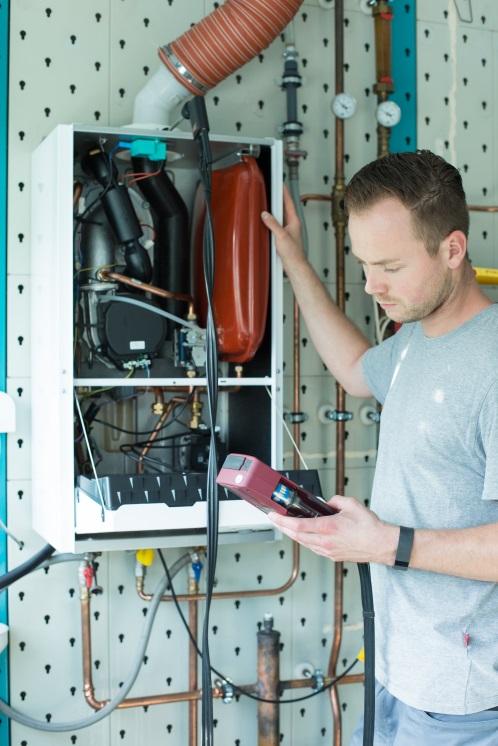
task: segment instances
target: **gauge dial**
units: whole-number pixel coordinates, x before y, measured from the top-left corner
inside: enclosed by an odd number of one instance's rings
[[[388,100],[378,104],[376,116],[379,124],[385,127],[391,128],[398,124],[401,118],[401,109],[393,100]]]
[[[357,103],[355,98],[350,94],[343,92],[336,95],[332,101],[331,107],[334,114],[341,119],[347,119],[353,116],[356,110]]]

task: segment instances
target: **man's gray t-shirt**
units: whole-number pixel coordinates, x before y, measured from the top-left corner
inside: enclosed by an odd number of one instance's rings
[[[420,322],[404,324],[396,335],[364,354],[362,368],[371,391],[383,406],[376,471],[370,505],[382,520],[393,524],[432,529],[456,529],[498,522],[498,305],[491,305],[455,330],[440,337],[426,338]],[[376,621],[376,677],[393,696],[417,709],[452,714],[466,714],[498,706],[498,584],[409,569],[405,572],[384,565],[371,564]]]

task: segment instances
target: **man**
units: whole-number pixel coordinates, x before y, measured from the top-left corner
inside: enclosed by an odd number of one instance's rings
[[[362,168],[348,184],[345,200],[352,251],[365,270],[366,288],[393,321],[404,322],[399,332],[374,349],[331,300],[303,253],[298,219],[288,192],[285,196],[285,228],[266,212],[261,218],[275,236],[277,248],[315,346],[329,369],[350,395],[375,398],[383,405],[377,463],[370,510],[353,497],[335,496],[331,502],[339,511],[337,515],[309,520],[271,515],[278,529],[315,552],[333,560],[371,563],[376,619],[376,746],[489,746],[498,744],[498,441],[498,308],[481,292],[467,257],[468,215],[460,174],[455,168],[429,151],[389,155]],[[361,746],[361,724],[353,737],[352,746]]]

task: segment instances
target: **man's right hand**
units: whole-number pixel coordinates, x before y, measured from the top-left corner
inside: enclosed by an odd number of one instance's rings
[[[301,225],[290,193],[285,184],[283,188],[284,210],[284,225],[282,226],[271,213],[265,212],[261,213],[261,218],[266,227],[271,231],[275,238],[276,248],[284,266],[287,270],[289,263],[306,261],[306,258],[301,237]]]

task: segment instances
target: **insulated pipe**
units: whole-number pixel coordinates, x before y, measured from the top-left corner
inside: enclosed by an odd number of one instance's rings
[[[346,219],[344,209],[345,180],[344,173],[344,120],[335,118],[335,176],[332,197],[332,219],[335,230],[336,254],[336,302],[339,309],[345,312],[345,241]],[[334,592],[334,630],[332,647],[328,667],[328,677],[336,678],[337,666],[342,639],[343,627],[343,562],[336,562],[334,566],[335,579]],[[335,95],[344,91],[344,0],[336,0],[335,7]],[[345,482],[345,421],[338,418],[336,422],[336,494],[343,495]],[[341,710],[337,686],[333,686],[330,691],[331,701],[334,719],[333,726],[333,746],[341,746],[342,732]],[[345,411],[345,391],[336,381],[336,409],[339,414]]]
[[[133,120],[135,124],[169,125],[170,111],[184,99],[196,95],[203,95],[267,47],[291,21],[303,0],[227,0],[224,4],[175,40],[159,48],[159,56],[165,67],[160,68],[138,95],[135,100]]]
[[[189,219],[187,207],[167,173],[162,168],[158,174],[157,163],[143,157],[134,157],[132,161],[135,172],[148,174],[147,178],[141,179],[138,183],[138,187],[150,205],[155,215],[156,238],[154,243],[153,284],[160,288],[167,288],[172,292],[184,295],[188,293],[190,282]],[[178,301],[162,301],[162,308],[177,316],[181,314],[182,308]],[[168,339],[172,336],[173,329],[171,320],[168,324]]]

